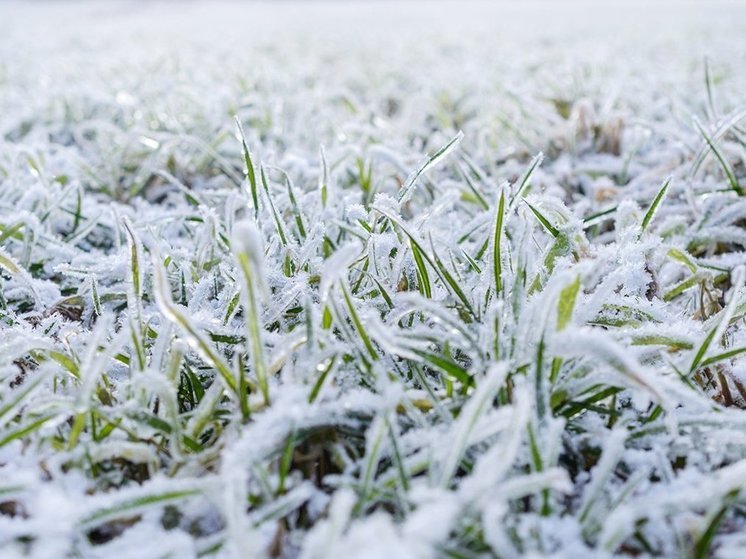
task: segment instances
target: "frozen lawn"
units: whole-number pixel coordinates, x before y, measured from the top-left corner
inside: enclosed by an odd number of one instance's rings
[[[746,7],[735,2],[545,3],[390,2],[280,3],[11,2],[0,3],[0,557],[83,558],[475,558],[644,556],[746,558]]]

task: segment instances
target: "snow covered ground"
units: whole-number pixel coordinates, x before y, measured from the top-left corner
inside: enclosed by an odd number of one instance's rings
[[[51,2],[0,2],[0,557],[103,557],[468,558],[653,556],[743,558],[746,554],[746,141],[746,5],[735,2]]]

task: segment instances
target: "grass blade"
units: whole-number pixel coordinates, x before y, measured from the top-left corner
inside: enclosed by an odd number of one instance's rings
[[[446,157],[456,148],[463,138],[463,132],[459,132],[456,136],[434,154],[428,158],[426,162],[409,178],[405,185],[399,193],[398,200],[401,204],[407,201],[411,196],[417,181],[421,175]]]
[[[642,231],[645,231],[654,217],[657,210],[664,198],[671,182],[671,178],[668,178],[659,191],[648,209],[643,219],[641,226]]]

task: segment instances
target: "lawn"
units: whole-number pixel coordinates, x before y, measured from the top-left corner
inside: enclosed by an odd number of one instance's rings
[[[0,555],[4,558],[441,558],[463,559],[665,557],[741,559],[746,553],[746,6],[733,2],[340,2],[10,2],[0,3]]]

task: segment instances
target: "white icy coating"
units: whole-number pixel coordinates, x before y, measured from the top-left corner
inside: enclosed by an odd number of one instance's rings
[[[746,557],[743,489],[746,484],[746,251],[746,150],[746,8],[735,2],[528,2],[162,2],[6,2],[0,4],[0,557],[96,557],[471,558],[659,556]],[[666,181],[671,181],[654,214],[648,210]],[[253,160],[247,169],[243,139]]]

